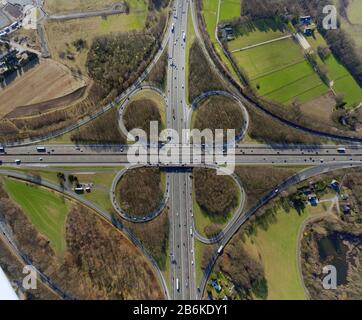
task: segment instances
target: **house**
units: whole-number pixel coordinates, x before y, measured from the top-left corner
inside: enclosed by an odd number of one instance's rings
[[[229,41],[235,39],[233,28],[229,24],[225,24],[225,25],[220,26],[220,29],[222,38],[227,39]]]
[[[312,21],[312,20],[311,16],[307,15],[305,16],[301,16],[299,19],[301,24],[308,25],[310,25]]]
[[[310,187],[302,187],[298,189],[299,191],[303,193],[303,194],[307,196],[311,194],[312,194],[313,191],[312,190]]]
[[[219,292],[221,291],[221,287],[218,282],[217,280],[213,279],[211,282],[211,284],[216,291]]]
[[[309,202],[311,206],[317,206],[319,202],[319,201],[316,194],[311,194],[309,195],[308,196],[308,202]]]
[[[312,36],[313,34],[313,29],[312,29],[308,27],[305,27],[303,31],[304,35],[308,36]]]
[[[343,212],[346,216],[346,214],[350,214],[351,212],[351,208],[349,204],[347,204],[343,206],[342,209]]]
[[[331,188],[338,193],[340,192],[340,185],[338,181],[334,180],[333,179],[330,185]]]

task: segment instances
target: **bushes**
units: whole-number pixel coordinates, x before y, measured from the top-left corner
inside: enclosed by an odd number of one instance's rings
[[[290,143],[313,144],[321,144],[321,139],[308,134],[297,130],[287,126],[280,122],[270,117],[264,113],[260,111],[255,108],[248,108],[250,119],[250,125],[248,133],[252,139],[254,139],[260,142],[269,143],[285,144]],[[293,110],[288,110],[291,115]]]
[[[132,84],[145,70],[149,64],[161,43],[162,35],[166,22],[166,18],[164,14],[160,16],[149,14],[146,24],[146,30],[142,31],[136,31],[125,33],[113,34],[96,38],[93,43],[89,52],[87,60],[87,67],[92,78],[104,89],[107,94],[103,98],[113,99]]]
[[[138,216],[144,216],[150,214],[159,207],[163,196],[163,190],[161,190],[161,179],[160,170],[155,168],[139,168],[130,170],[122,177],[117,186],[116,191],[121,207],[130,214]]]
[[[234,182],[230,177],[224,176],[218,176],[214,170],[208,169],[199,169],[197,167],[194,171],[194,179],[196,200],[200,207],[208,214],[215,216],[227,217],[231,210],[237,206],[238,198],[238,190]],[[210,230],[208,231],[213,232],[214,230]]]
[[[153,257],[157,262],[161,270],[166,270],[168,256],[167,254],[168,250],[169,232],[169,222],[167,209],[165,209],[160,216],[146,223],[131,223],[122,221],[122,223],[125,223],[128,227],[142,243],[147,250]]]
[[[207,60],[198,41],[194,41],[190,49],[189,64],[189,100],[192,101],[198,96],[205,91],[214,90],[225,90],[225,88],[218,77],[215,73],[215,71],[210,68],[210,65]]]
[[[146,80],[147,81],[151,83],[151,84],[161,88],[163,90],[165,90],[167,75],[168,54],[168,53],[169,52],[165,51],[160,58],[149,74]]]
[[[235,135],[238,136],[243,128],[243,124],[245,120],[242,112],[238,104],[234,101],[230,99],[226,98],[222,96],[214,96],[210,97],[203,102],[201,104],[196,111],[196,117],[194,127],[201,130],[207,129],[211,129],[214,134],[216,129],[235,129]],[[224,132],[224,136],[226,137],[226,132]]]
[[[90,123],[76,130],[71,136],[71,141],[78,143],[88,143],[111,144],[122,144],[126,143],[126,139],[119,131],[118,127],[117,114],[117,109],[113,108]]]
[[[349,71],[354,77],[361,87],[362,85],[362,60],[357,51],[356,46],[354,42],[347,33],[340,29],[335,30],[324,32],[325,38],[331,49],[334,54]]]
[[[226,274],[231,278],[237,292],[245,299],[253,299],[253,292],[256,296],[264,299],[267,294],[267,284],[264,275],[264,270],[261,261],[254,259],[246,250],[242,240],[240,237],[234,237],[226,247],[225,246],[224,252],[219,259],[215,267],[215,272],[222,272]]]
[[[130,103],[128,107],[127,107],[123,116],[125,124],[126,129],[129,131],[135,128],[144,130],[149,137],[150,127],[150,121],[157,121],[159,124],[159,130],[161,126],[161,116],[158,107],[155,102],[149,99],[144,99],[142,100],[137,100]]]

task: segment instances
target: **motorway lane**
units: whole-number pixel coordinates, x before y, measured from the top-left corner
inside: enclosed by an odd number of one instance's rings
[[[313,154],[342,154],[336,150],[339,148],[344,148],[347,150],[341,155],[358,155],[362,154],[362,145],[277,145],[255,144],[246,144],[240,143],[236,145],[235,152],[238,154],[284,154]],[[46,154],[63,155],[86,154],[90,155],[97,154],[110,154],[110,153],[122,155],[128,154],[127,151],[137,147],[133,145],[80,145],[58,144],[56,145],[44,145],[46,152],[37,152],[36,146],[10,147],[5,148],[4,152],[0,152],[0,157],[3,155],[38,155],[40,156]],[[191,146],[185,144],[173,145],[169,143],[174,148],[181,148],[186,151]],[[172,127],[172,123],[170,119],[170,123]]]
[[[296,152],[293,150],[286,150],[282,152],[266,150],[261,152],[255,152],[249,151],[244,153],[237,153],[235,156],[235,165],[247,165],[260,164],[269,165],[273,164],[294,165],[313,165],[333,163],[340,163],[351,162],[355,163],[362,162],[362,152],[359,151],[343,154],[335,152]],[[15,165],[15,160],[21,160],[21,165],[46,166],[69,166],[73,165],[96,166],[122,166],[135,165],[138,163],[130,163],[126,154],[122,153],[105,152],[101,153],[90,153],[92,152],[80,153],[70,154],[36,154],[38,153],[28,154],[24,153],[18,154],[0,154],[0,164],[5,165]],[[198,162],[180,162],[178,156],[170,158],[168,163],[157,162],[149,164],[164,166],[192,166],[205,161],[204,157]],[[221,160],[217,163],[214,159],[214,164],[222,164]],[[192,156],[192,152],[186,153]]]
[[[171,181],[172,187],[171,204],[171,229],[173,242],[170,250],[174,260],[174,265],[171,276],[174,299],[195,299],[195,293],[193,292],[194,286],[193,258],[190,256],[193,251],[193,244],[190,233],[191,221],[188,213],[192,204],[186,196],[186,192],[190,188],[189,183],[188,174],[184,172],[173,173]],[[183,38],[183,34],[186,33],[187,23],[188,1],[180,1],[175,2],[174,13],[174,29],[170,38],[169,49],[168,84],[167,93],[168,97],[167,116],[167,122],[168,128],[175,129],[181,136],[182,130],[186,128],[187,110],[185,91],[185,81],[186,77],[185,73],[186,55],[185,49],[186,43]]]

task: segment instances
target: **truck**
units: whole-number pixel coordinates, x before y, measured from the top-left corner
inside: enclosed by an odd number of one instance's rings
[[[183,37],[183,41],[187,40],[186,39],[186,34],[187,33],[183,32],[183,36],[181,37]]]
[[[223,250],[223,245],[222,245],[218,248],[217,253],[220,254],[221,254]]]
[[[39,146],[36,148],[37,152],[46,152],[46,148],[43,146]]]
[[[179,284],[179,280],[177,277],[176,282],[176,290],[179,291],[180,289]]]
[[[190,228],[190,235],[192,238],[193,235],[193,231],[191,226]]]
[[[74,188],[74,191],[77,193],[83,193],[84,191],[83,187],[82,186],[78,186]]]

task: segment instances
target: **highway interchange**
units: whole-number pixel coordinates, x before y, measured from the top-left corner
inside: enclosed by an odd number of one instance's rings
[[[203,239],[195,233],[193,214],[191,171],[186,169],[201,165],[200,162],[183,162],[180,156],[171,157],[169,163],[155,162],[129,164],[128,153],[138,146],[111,145],[79,145],[45,144],[45,151],[39,152],[30,140],[24,146],[10,146],[0,150],[0,163],[4,168],[1,174],[11,174],[6,168],[11,167],[93,166],[124,166],[123,173],[136,165],[170,167],[175,169],[167,171],[167,187],[165,197],[169,206],[170,228],[170,258],[171,265],[170,288],[167,289],[162,275],[151,256],[146,254],[156,268],[167,298],[182,300],[201,299],[209,273],[218,256],[218,251],[213,256],[200,283],[196,282],[194,237],[206,243],[218,243],[218,246],[225,246],[240,227],[255,211],[273,198],[281,191],[294,184],[321,173],[343,168],[362,165],[362,145],[339,145],[335,144],[306,146],[296,145],[287,145],[237,144],[235,149],[229,151],[235,153],[235,165],[287,165],[296,166],[303,165],[311,167],[285,181],[261,199],[257,206],[245,213],[235,216],[219,236],[212,239]],[[167,127],[179,132],[189,127],[190,108],[186,101],[186,43],[183,36],[187,33],[187,25],[189,1],[176,0],[169,30],[162,43],[162,47],[147,71],[151,69],[160,57],[164,49],[168,50],[167,88],[165,94]],[[171,140],[171,149],[179,151],[179,154],[192,156],[193,152],[190,145],[173,145]],[[135,84],[117,99],[117,103],[139,90],[139,86]],[[146,149],[148,156],[158,155],[160,149]],[[201,158],[201,164],[205,159],[205,154],[215,153],[206,149]],[[114,107],[114,103],[105,107],[100,114]],[[216,168],[223,164],[215,161],[212,165]],[[103,211],[102,215],[110,220],[109,214]],[[83,125],[92,119],[88,119],[76,125]],[[139,82],[145,77],[146,72],[140,77]],[[140,247],[139,243],[134,239],[132,240]],[[160,212],[156,212],[148,221]],[[58,187],[48,185],[54,189]],[[69,192],[69,196],[76,196]],[[99,208],[93,208],[100,212]]]

